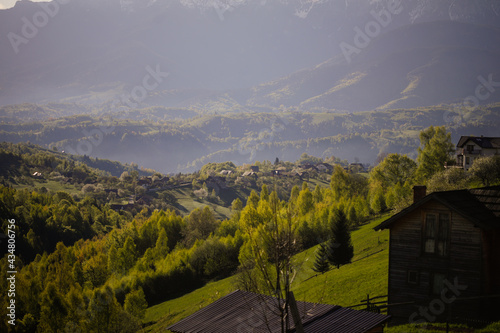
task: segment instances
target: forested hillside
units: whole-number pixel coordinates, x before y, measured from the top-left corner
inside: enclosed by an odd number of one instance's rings
[[[500,107],[496,104],[485,107],[456,109],[448,106],[416,109],[343,113],[320,112],[316,113],[299,112],[293,108],[268,112],[239,112],[230,109],[220,114],[207,114],[188,119],[169,120],[170,109],[159,109],[155,112],[128,110],[124,120],[120,112],[111,114],[96,110],[96,116],[64,116],[72,112],[72,105],[47,106],[38,112],[28,105],[22,105],[18,116],[15,107],[3,108],[5,122],[0,125],[0,139],[11,142],[30,142],[70,153],[120,161],[124,163],[135,163],[142,167],[154,169],[163,173],[196,171],[209,162],[231,161],[237,164],[250,163],[257,160],[273,160],[277,157],[281,160],[295,161],[304,153],[324,158],[333,156],[352,161],[356,160],[373,165],[382,154],[393,152],[408,155],[415,159],[419,131],[432,125],[445,125],[451,130],[453,142],[457,142],[461,135],[476,135],[495,136],[497,132]],[[57,115],[62,118],[48,118],[43,114]],[[149,114],[149,120],[142,119],[144,114]],[[22,122],[8,119],[20,117]]]
[[[217,218],[213,209],[208,206],[194,209],[184,216],[174,209],[158,209],[145,205],[141,211],[114,210],[93,190],[80,197],[58,192],[37,190],[33,191],[1,187],[0,209],[3,216],[15,221],[18,246],[16,263],[17,269],[17,313],[19,330],[48,332],[63,327],[69,330],[134,332],[141,328],[146,307],[181,295],[203,285],[208,281],[239,273],[243,278],[238,287],[249,290],[261,290],[259,278],[261,264],[273,263],[273,249],[266,240],[289,239],[271,236],[282,232],[295,240],[287,245],[288,257],[330,239],[335,233],[333,226],[343,220],[351,231],[375,214],[405,207],[411,198],[411,187],[416,184],[426,184],[430,191],[496,184],[500,182],[500,162],[498,157],[479,158],[467,174],[461,169],[443,169],[443,165],[450,162],[452,149],[451,136],[443,127],[430,127],[419,133],[420,144],[417,162],[401,154],[389,154],[368,174],[361,174],[352,169],[347,170],[337,162],[326,186],[317,181],[314,188],[305,182],[286,191],[279,177],[270,177],[269,182],[243,199],[237,198],[232,201],[230,216],[222,220]],[[233,163],[208,165],[192,178],[192,191],[198,186],[197,179],[208,181],[207,175],[238,169]],[[274,165],[263,163],[255,176],[265,178],[264,171],[292,165],[277,159]],[[1,259],[3,284],[7,283],[7,255]],[[303,164],[322,160],[308,155],[303,155]],[[15,154],[2,152],[15,160]],[[3,293],[2,304],[8,301]]]

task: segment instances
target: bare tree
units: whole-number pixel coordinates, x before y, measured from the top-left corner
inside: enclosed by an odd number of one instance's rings
[[[254,228],[247,230],[250,237],[243,255],[241,265],[240,288],[262,294],[273,296],[272,304],[268,301],[261,303],[266,305],[270,315],[278,316],[280,319],[281,333],[288,332],[291,323],[289,298],[291,287],[297,272],[298,268],[292,257],[297,253],[298,248],[297,235],[294,222],[294,210],[290,204],[282,204],[278,198],[276,191],[273,191],[269,197],[269,201],[260,203],[258,209],[258,214],[264,218],[263,223]],[[266,324],[270,332],[269,318],[266,318]],[[264,318],[269,316],[262,314]]]

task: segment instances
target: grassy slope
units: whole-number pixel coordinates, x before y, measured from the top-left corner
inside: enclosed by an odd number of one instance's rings
[[[387,295],[388,245],[388,231],[376,232],[372,228],[388,217],[384,216],[369,222],[351,233],[355,252],[352,264],[344,266],[339,269],[334,269],[322,275],[317,275],[311,268],[314,262],[316,247],[307,250],[297,255],[296,260],[301,266],[294,285],[294,291],[297,299],[312,302],[319,302],[347,306],[356,304],[368,294],[372,296]],[[237,289],[235,282],[237,277],[233,276],[222,280],[210,283],[199,289],[183,296],[151,307],[147,310],[145,322],[152,324],[145,329],[146,332],[165,332],[166,327],[193,313],[223,296]]]
[[[35,179],[33,185],[21,184],[16,184],[11,186],[17,190],[22,189],[27,189],[31,191],[44,187],[54,193],[61,191],[68,193],[71,195],[80,195],[82,194],[81,190],[77,189],[75,185],[69,184],[63,184],[59,181],[49,180],[42,182]]]

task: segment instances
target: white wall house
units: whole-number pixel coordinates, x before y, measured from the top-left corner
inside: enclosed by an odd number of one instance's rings
[[[464,170],[468,170],[472,165],[475,159],[486,156],[496,155],[500,155],[500,137],[486,137],[462,136],[456,146],[457,165],[462,167]]]

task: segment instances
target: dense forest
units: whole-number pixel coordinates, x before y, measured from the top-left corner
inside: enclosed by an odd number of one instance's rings
[[[451,134],[442,127],[429,127],[419,133],[420,144],[416,160],[400,154],[386,154],[378,165],[367,173],[348,168],[344,160],[330,159],[334,171],[327,175],[314,174],[316,185],[296,178],[292,181],[293,187],[289,188],[277,177],[269,177],[267,182],[236,183],[230,186],[247,187],[249,193],[226,203],[216,195],[213,199],[230,206],[230,217],[219,220],[210,205],[183,214],[172,201],[165,206],[151,204],[137,207],[133,210],[113,209],[109,203],[109,194],[105,190],[112,187],[126,191],[128,185],[139,181],[139,170],[131,168],[118,177],[88,166],[84,161],[68,159],[68,155],[40,149],[31,145],[4,144],[1,151],[3,163],[9,163],[9,171],[2,174],[3,184],[0,188],[0,214],[5,217],[3,231],[10,220],[15,220],[17,247],[15,264],[18,270],[16,285],[16,331],[23,332],[41,331],[134,332],[141,328],[145,309],[149,306],[178,296],[211,281],[237,273],[257,274],[257,262],[273,262],[273,248],[263,248],[255,253],[256,239],[266,239],[271,232],[281,233],[278,221],[288,221],[291,233],[296,241],[290,251],[295,253],[328,240],[339,215],[344,216],[347,228],[352,230],[372,216],[390,210],[402,210],[410,201],[412,186],[425,183],[430,191],[446,190],[496,184],[500,183],[500,160],[497,156],[477,159],[468,173],[456,168],[443,169],[444,163],[452,164],[451,155],[453,148]],[[172,185],[176,181],[190,184],[191,192],[205,190],[209,177],[224,171],[240,170],[232,162],[208,164],[195,174],[180,175],[168,180]],[[33,169],[43,167],[42,174],[51,170],[67,178],[72,185],[81,187],[77,194],[48,190],[41,179],[32,179],[34,189],[22,188],[22,179],[26,180]],[[279,161],[261,162],[257,177],[266,179],[263,171],[324,160],[303,153],[302,159],[294,163]],[[1,259],[2,290],[7,290],[8,255]],[[7,293],[1,299],[3,317],[7,314]],[[240,288],[256,288],[242,280]],[[68,174],[69,170],[82,170],[74,174]],[[1,330],[8,331],[5,320]],[[153,172],[150,177],[163,177]],[[158,197],[159,204],[166,197]]]

